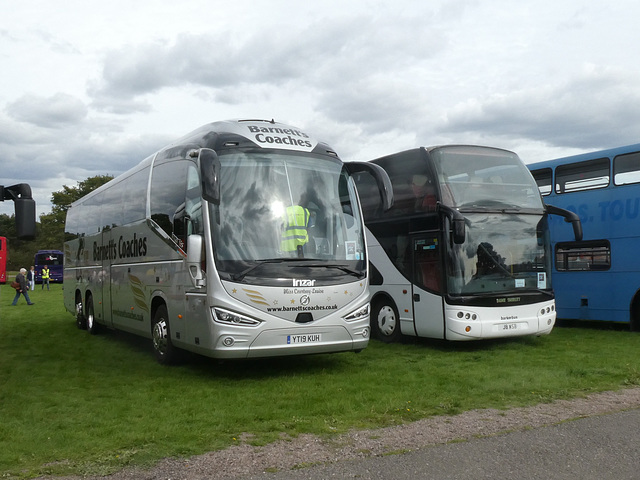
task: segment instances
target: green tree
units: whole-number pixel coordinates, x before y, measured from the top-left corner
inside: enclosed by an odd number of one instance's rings
[[[102,185],[114,178],[110,175],[100,175],[91,177],[83,181],[79,182],[77,187],[71,187],[64,185],[62,190],[58,191],[52,193],[52,213],[40,215],[40,221],[41,227],[38,233],[38,244],[40,249],[55,249],[62,250],[64,242],[64,228],[67,210],[73,202],[86,195]]]
[[[33,264],[35,252],[41,249],[50,249],[63,250],[64,238],[64,228],[67,210],[72,203],[112,179],[112,175],[97,175],[77,183],[77,187],[69,187],[64,185],[62,191],[52,192],[52,212],[40,215],[40,222],[36,224],[36,240],[18,240],[15,225],[15,215],[0,214],[0,235],[7,237],[7,270],[16,271],[21,267],[28,268]]]

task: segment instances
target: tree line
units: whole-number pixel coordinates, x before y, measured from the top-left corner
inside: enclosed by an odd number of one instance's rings
[[[52,193],[52,209],[50,213],[40,215],[40,221],[36,223],[36,236],[34,240],[18,240],[15,224],[15,215],[0,214],[0,236],[7,237],[7,271],[16,271],[23,267],[28,269],[34,262],[35,253],[39,250],[49,249],[54,250],[63,250],[65,238],[64,231],[66,213],[71,203],[86,195],[114,177],[110,175],[98,175],[79,182],[76,187],[63,186],[63,189]]]

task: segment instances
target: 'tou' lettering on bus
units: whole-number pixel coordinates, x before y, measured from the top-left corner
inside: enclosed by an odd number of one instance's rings
[[[119,329],[150,338],[159,363],[173,363],[182,349],[217,358],[237,358],[359,351],[367,346],[370,334],[368,257],[361,211],[352,175],[362,171],[372,172],[387,209],[392,204],[391,187],[387,174],[378,166],[365,163],[343,163],[332,149],[303,130],[271,121],[243,120],[208,123],[143,160],[138,165],[71,205],[67,215],[65,253],[65,307],[76,316],[77,325],[93,334],[105,327]]]
[[[640,144],[624,146],[539,162],[528,165],[545,200],[571,211],[579,216],[584,226],[584,238],[579,241],[574,240],[563,223],[558,221],[550,222],[551,242],[554,256],[553,271],[558,313],[560,318],[590,321],[616,322],[629,324],[631,331],[640,331],[640,257],[637,253],[640,237]]]

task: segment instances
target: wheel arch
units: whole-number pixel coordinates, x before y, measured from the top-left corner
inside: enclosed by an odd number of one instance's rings
[[[640,332],[640,290],[638,290],[633,297],[630,306],[630,319],[629,317],[630,325],[630,330],[633,332]]]
[[[93,300],[93,293],[90,289],[86,289],[84,293],[84,295],[82,295],[83,303],[83,314],[86,318],[86,307],[88,303],[89,299]]]
[[[373,337],[386,343],[398,341],[402,338],[401,323],[398,306],[396,302],[392,296],[386,292],[380,291],[373,295],[370,301],[371,305],[371,311],[370,324]],[[387,336],[382,333],[381,326],[377,323],[379,322],[378,315],[380,309],[385,306],[389,306],[394,310],[395,326],[392,333]]]
[[[168,308],[168,304],[166,300],[162,295],[158,294],[153,297],[151,303],[150,312],[150,332],[154,331],[153,330],[153,320],[158,309],[163,306],[167,309],[167,315],[169,310]]]
[[[151,336],[154,352],[154,356],[159,363],[165,365],[171,365],[179,363],[183,360],[183,351],[173,345],[171,323],[169,319],[170,315],[167,300],[161,295],[157,295],[152,298],[151,305]],[[160,310],[164,310],[162,318],[156,319]]]
[[[379,302],[384,301],[393,303],[393,304],[397,309],[397,307],[396,303],[391,295],[385,291],[380,291],[373,294],[370,299],[370,302],[372,306],[379,304]]]
[[[84,317],[85,319],[86,329],[91,335],[95,335],[102,330],[96,319],[95,314],[95,307],[93,298],[93,294],[89,289],[85,293],[85,302],[83,306]]]
[[[74,295],[74,303],[76,322],[76,326],[80,329],[86,329],[86,324],[85,307],[86,303],[82,291],[76,287]]]

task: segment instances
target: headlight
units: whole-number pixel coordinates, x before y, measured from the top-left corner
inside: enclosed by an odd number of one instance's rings
[[[215,307],[212,309],[215,322],[232,325],[252,326],[256,326],[260,324],[260,321],[240,314],[217,307]]]
[[[345,321],[350,322],[362,319],[369,316],[370,306],[369,302],[367,304],[361,307],[347,315],[344,318]]]
[[[457,318],[461,320],[463,319],[476,321],[478,317],[476,313],[458,311],[456,314]]]

